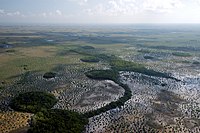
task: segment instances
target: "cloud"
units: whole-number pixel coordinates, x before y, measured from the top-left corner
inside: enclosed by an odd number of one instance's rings
[[[84,5],[89,2],[87,1],[89,0],[71,0],[69,1],[75,2],[82,6],[83,5]]]
[[[61,17],[65,17],[65,14],[62,13],[62,11],[57,9],[58,10],[47,12],[43,12],[35,14],[32,14],[32,16],[37,17],[49,18],[53,18],[57,17],[55,18]]]
[[[183,7],[183,3],[179,0],[147,0],[145,1],[144,1],[143,5],[143,9],[147,11],[151,11],[156,12],[165,13],[172,12],[173,9],[177,9],[178,8]]]
[[[165,13],[174,12],[172,11],[183,6],[183,2],[182,4],[181,0],[108,0],[108,1],[104,3],[100,3],[91,8],[85,10],[88,14],[93,15],[97,14],[102,15],[114,16],[123,15],[133,15],[139,13],[149,12],[160,13]]]
[[[18,11],[10,12],[9,12],[2,9],[0,9],[0,15],[3,16],[11,16],[9,17],[15,16],[17,16],[20,17],[18,16],[23,17],[26,16]]]
[[[5,13],[3,9],[0,9],[0,14],[4,14]]]
[[[196,1],[200,6],[200,0],[196,0]]]
[[[56,14],[60,16],[62,15],[62,12],[60,10],[56,10]]]
[[[14,12],[9,12],[5,14],[8,16],[20,16],[22,14],[18,11]]]
[[[47,13],[44,12],[40,14],[42,15],[40,16],[47,17]]]

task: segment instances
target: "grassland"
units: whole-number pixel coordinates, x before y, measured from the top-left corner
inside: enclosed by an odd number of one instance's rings
[[[63,116],[69,116],[71,110],[85,113],[84,116],[76,113],[69,117],[77,120],[81,130],[83,130],[88,121],[84,117],[90,118],[85,132],[97,132],[102,130],[106,132],[142,131],[146,132],[153,131],[157,132],[162,131],[187,131],[193,132],[199,130],[197,114],[196,111],[189,112],[189,108],[193,108],[193,110],[198,110],[199,102],[194,103],[194,98],[198,99],[195,89],[199,87],[198,80],[200,56],[199,52],[200,48],[199,43],[200,30],[194,28],[178,29],[174,27],[162,28],[157,27],[144,29],[130,26],[110,28],[106,27],[66,27],[39,27],[31,28],[27,26],[21,27],[19,32],[19,27],[0,27],[0,106],[1,125],[0,132],[5,132],[29,126],[28,121],[32,114],[15,112],[8,106],[11,99],[22,93],[40,91],[51,93],[59,100],[53,108],[56,110],[43,110],[35,114],[31,130],[37,131],[45,122],[47,127],[54,125],[53,128],[60,127],[60,133],[67,129],[61,127],[66,119],[61,119],[55,122],[51,119],[59,118]],[[179,95],[189,101],[171,101],[168,103],[160,98],[168,98],[167,94],[161,93],[163,89],[179,98]],[[50,71],[56,74],[50,78],[43,76]],[[169,118],[169,113],[172,118],[176,118],[180,121],[172,122],[174,119]],[[192,127],[192,121],[196,122],[195,128]],[[178,96],[173,93],[180,93]],[[73,125],[77,128],[77,124]],[[188,77],[182,75],[189,75]]]

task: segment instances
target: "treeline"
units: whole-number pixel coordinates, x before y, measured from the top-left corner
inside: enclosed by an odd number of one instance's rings
[[[85,73],[86,76],[92,79],[107,80],[113,80],[115,83],[118,79],[118,71],[110,70],[91,70],[93,71],[89,71]]]
[[[114,109],[114,108],[123,106],[125,102],[129,100],[131,98],[132,94],[130,88],[126,85],[120,82],[119,77],[119,71],[131,71],[141,73],[150,76],[160,77],[165,78],[169,78],[179,81],[179,80],[173,77],[169,76],[169,74],[155,71],[151,69],[148,69],[141,64],[128,61],[125,61],[112,56],[108,56],[100,55],[111,65],[111,69],[107,70],[95,70],[89,71],[85,73],[86,76],[93,79],[104,80],[111,80],[113,81],[125,89],[124,95],[116,101],[114,102],[112,102],[105,106],[96,110],[85,113],[84,116],[89,117],[87,118],[92,117],[96,115],[98,115],[109,110]],[[165,85],[163,84],[162,84],[163,86]]]
[[[80,133],[84,131],[85,129],[84,125],[85,126],[88,122],[88,119],[81,114],[72,111],[57,109],[53,109],[49,110],[41,110],[40,112],[36,113],[32,120],[30,130],[29,128],[28,133]]]
[[[79,50],[79,54],[87,55],[88,56],[92,59],[99,59],[99,60],[107,62],[111,66],[112,70],[119,71],[130,71],[139,73],[144,74],[150,76],[152,76],[166,78],[175,79],[173,80],[179,81],[179,80],[173,77],[172,77],[167,73],[159,72],[152,69],[149,69],[144,66],[144,64],[128,61],[123,60],[113,55],[99,54],[90,53],[82,51],[80,52]]]
[[[26,92],[28,93],[24,93],[20,94],[12,99],[10,103],[10,107],[15,110],[18,111],[33,113],[35,114],[32,118],[30,125],[30,130],[29,128],[28,133],[80,133],[84,131],[85,127],[85,126],[88,122],[88,118],[83,115],[76,112],[72,111],[57,109],[50,109],[56,104],[57,100],[54,95],[51,94],[46,92]]]
[[[121,106],[123,106],[125,102],[129,100],[130,99],[132,95],[131,91],[127,85],[123,84],[118,84],[125,89],[125,91],[123,97],[120,97],[117,101],[109,103],[109,104],[103,107],[93,111],[86,112],[84,115],[85,117],[89,118],[100,114],[109,110],[114,109],[118,107],[121,108]]]
[[[170,74],[155,71],[152,69],[148,69],[142,64],[132,62],[128,61],[123,61],[125,60],[117,59],[119,60],[114,60],[110,61],[111,68],[114,70],[121,71],[130,71],[139,73],[144,74],[150,76],[160,77],[164,78],[168,78],[175,79],[172,77],[168,75]]]
[[[173,52],[172,55],[182,57],[191,57],[192,55],[190,53],[180,52]]]
[[[84,62],[88,62],[95,63],[100,61],[100,59],[96,57],[92,56],[87,56],[80,59],[80,60]]]
[[[118,84],[120,86],[124,88],[125,90],[123,97],[120,97],[117,101],[109,103],[109,104],[103,107],[93,111],[86,112],[84,115],[84,116],[89,118],[94,116],[97,115],[98,115],[109,110],[119,107],[119,108],[124,105],[124,103],[130,99],[132,95],[130,88],[126,85],[120,82],[119,77],[119,72],[115,70],[93,70],[85,73],[87,77],[94,79],[103,80],[111,80]]]

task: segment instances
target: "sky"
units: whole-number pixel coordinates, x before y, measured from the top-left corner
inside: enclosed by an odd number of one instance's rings
[[[91,24],[108,24],[119,23],[119,24],[129,23],[127,24],[138,23],[200,23],[200,0],[0,0],[0,23],[35,23],[70,24]]]

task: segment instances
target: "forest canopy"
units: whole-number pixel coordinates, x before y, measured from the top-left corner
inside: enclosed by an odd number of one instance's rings
[[[54,95],[46,92],[28,92],[20,94],[12,99],[10,103],[10,107],[15,110],[18,111],[33,113],[35,113],[41,110],[42,109],[49,109],[53,107],[56,104],[57,100]]]

